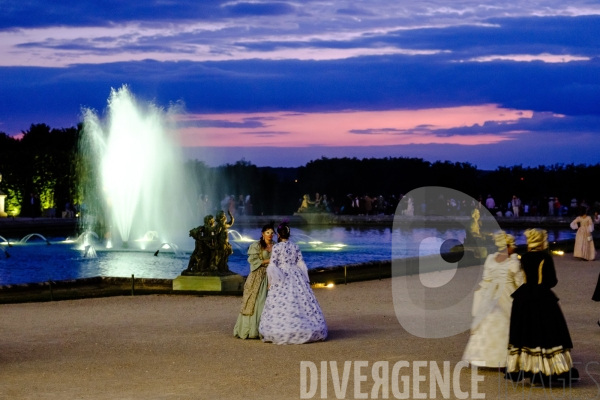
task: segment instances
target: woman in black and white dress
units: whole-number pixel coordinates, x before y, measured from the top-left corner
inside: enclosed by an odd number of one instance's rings
[[[273,247],[269,264],[267,268],[267,274],[269,285],[266,301],[260,322],[259,331],[264,342],[271,342],[277,344],[299,344],[317,341],[325,340],[328,333],[327,326],[321,308],[310,286],[307,268],[299,248],[296,244],[289,241],[290,231],[289,225],[285,222],[277,227],[278,241]]]

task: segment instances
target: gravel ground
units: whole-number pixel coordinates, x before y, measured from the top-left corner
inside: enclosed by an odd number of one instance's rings
[[[444,361],[449,361],[452,368],[459,362],[468,338],[468,332],[443,339],[424,339],[412,336],[401,327],[393,311],[391,279],[339,285],[331,289],[314,289],[331,331],[327,342],[295,346],[278,346],[254,340],[233,339],[232,333],[241,297],[194,297],[161,295],[91,299],[43,303],[0,305],[0,399],[299,399],[301,394],[300,361],[312,361],[321,369],[321,361],[336,361],[341,373],[344,361],[367,361],[369,366],[361,370],[366,377],[359,392],[355,392],[353,367],[344,398],[355,398],[356,393],[363,392],[369,399],[374,385],[370,370],[375,361],[388,361],[390,370],[396,361],[436,361],[441,369]],[[575,261],[570,254],[556,258],[559,283],[555,289],[570,329],[574,344],[573,356],[582,374],[581,382],[568,391],[532,387],[528,384],[514,389],[494,370],[479,370],[483,378],[478,390],[488,399],[503,398],[600,398],[600,364],[591,362],[600,362],[600,328],[596,323],[600,316],[600,306],[590,300],[598,277],[600,262]],[[470,373],[465,369],[460,376],[460,388],[473,396]],[[429,398],[429,367],[420,370],[425,377],[419,391]],[[415,398],[413,368],[404,368],[399,375],[411,376],[409,398]],[[329,372],[326,398],[337,399],[332,378]],[[461,398],[453,382],[449,398]],[[320,386],[313,398],[322,398]],[[468,268],[471,274],[479,273],[478,268]],[[436,396],[443,398],[439,388]],[[403,277],[412,281],[418,277]],[[389,398],[395,398],[390,388]]]

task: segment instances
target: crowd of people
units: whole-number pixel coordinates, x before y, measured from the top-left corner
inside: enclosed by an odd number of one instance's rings
[[[567,204],[561,203],[558,197],[554,196],[537,198],[526,201],[522,201],[518,196],[514,195],[509,201],[497,203],[490,193],[486,199],[479,198],[479,203],[483,204],[493,215],[501,217],[544,216],[577,216],[580,209],[585,208],[588,214],[594,211],[597,217],[597,212],[600,208],[600,203],[596,203],[592,206],[585,198],[580,201],[576,198],[572,198]]]
[[[202,218],[206,215],[215,213],[221,210],[230,213],[235,216],[248,215],[253,215],[253,207],[250,195],[240,195],[236,197],[235,195],[225,195],[218,205],[213,204],[209,196],[204,194],[199,194],[197,202],[198,213]]]
[[[472,208],[487,208],[493,216],[502,217],[545,216],[578,216],[580,208],[585,208],[588,215],[593,214],[594,220],[600,222],[598,211],[600,211],[600,202],[592,204],[585,199],[579,201],[575,198],[571,199],[568,205],[561,204],[558,198],[553,196],[523,201],[516,195],[505,202],[496,202],[490,193],[485,199],[480,195],[478,201],[452,198],[429,199],[418,204],[409,198],[404,201],[405,194],[372,196],[367,193],[363,195],[349,194],[340,199],[324,194],[316,193],[313,199],[308,193],[298,200],[298,212],[328,212],[340,215],[393,215],[399,211],[404,215],[424,215],[434,209],[442,215],[456,215],[468,216]],[[400,210],[397,209],[400,204]]]
[[[398,205],[404,195],[393,195],[385,196],[381,195],[372,197],[367,193],[363,195],[348,194],[340,200],[335,199],[333,196],[329,197],[325,194],[321,195],[316,193],[313,201],[309,194],[305,194],[298,202],[299,203],[298,212],[328,212],[341,215],[390,215],[395,213]]]

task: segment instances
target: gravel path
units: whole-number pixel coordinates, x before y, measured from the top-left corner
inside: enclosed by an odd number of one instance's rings
[[[366,360],[369,366],[361,370],[367,377],[360,390],[369,395],[372,387],[371,368],[375,361],[388,361],[390,370],[396,361],[436,361],[441,368],[446,359],[453,367],[460,359],[468,338],[466,333],[443,339],[421,339],[408,334],[397,321],[392,302],[391,280],[359,282],[328,289],[314,289],[324,311],[331,335],[326,342],[297,346],[280,346],[233,338],[232,333],[241,297],[195,297],[159,295],[132,297],[119,297],[43,303],[0,305],[0,399],[300,399],[300,361],[312,361],[320,368],[320,361],[336,361],[341,373],[344,361]],[[584,366],[591,361],[600,362],[600,327],[595,323],[600,317],[600,305],[590,300],[598,277],[600,262],[575,261],[570,254],[556,258],[559,283],[555,289],[570,328],[575,348],[572,354],[583,376],[572,392],[554,391],[555,398],[600,398],[600,364],[589,364],[587,374]],[[479,390],[487,399],[504,398],[553,398],[548,389],[532,388],[527,384],[515,391],[493,370],[483,370]],[[461,389],[471,394],[471,377],[467,369],[460,375]],[[420,384],[420,392],[429,395],[429,368],[421,368],[426,380]],[[351,370],[345,398],[354,398],[354,369]],[[327,399],[336,399],[332,377],[328,373]],[[405,368],[400,374],[412,376],[412,369]],[[313,398],[321,398],[320,386]],[[480,271],[476,268],[468,268],[474,275]],[[452,389],[449,398],[458,398]],[[414,395],[411,379],[410,398]],[[416,280],[417,276],[400,279]],[[394,398],[390,389],[389,398]]]

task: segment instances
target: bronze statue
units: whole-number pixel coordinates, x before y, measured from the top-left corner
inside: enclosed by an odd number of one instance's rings
[[[228,229],[234,224],[234,218],[230,211],[227,212],[231,220],[228,223],[224,211],[220,210],[217,214],[217,224],[215,228],[215,237],[216,239],[214,255],[214,264],[217,270],[220,274],[229,272],[228,263],[228,258],[233,252],[232,247],[228,240]]]
[[[234,221],[233,215],[229,212],[231,220],[228,224],[224,211],[218,211],[216,219],[211,215],[204,216],[204,225],[190,230],[189,236],[195,239],[195,248],[191,256],[187,269],[182,272],[182,275],[203,276],[214,276],[231,274],[228,267],[228,258],[233,252],[232,248],[228,240],[228,229],[233,225]]]
[[[195,248],[191,256],[187,269],[182,272],[182,275],[201,275],[208,274],[212,269],[210,263],[211,257],[214,252],[215,246],[214,227],[215,223],[213,215],[208,215],[204,217],[204,225],[190,230],[189,236],[195,239]]]

